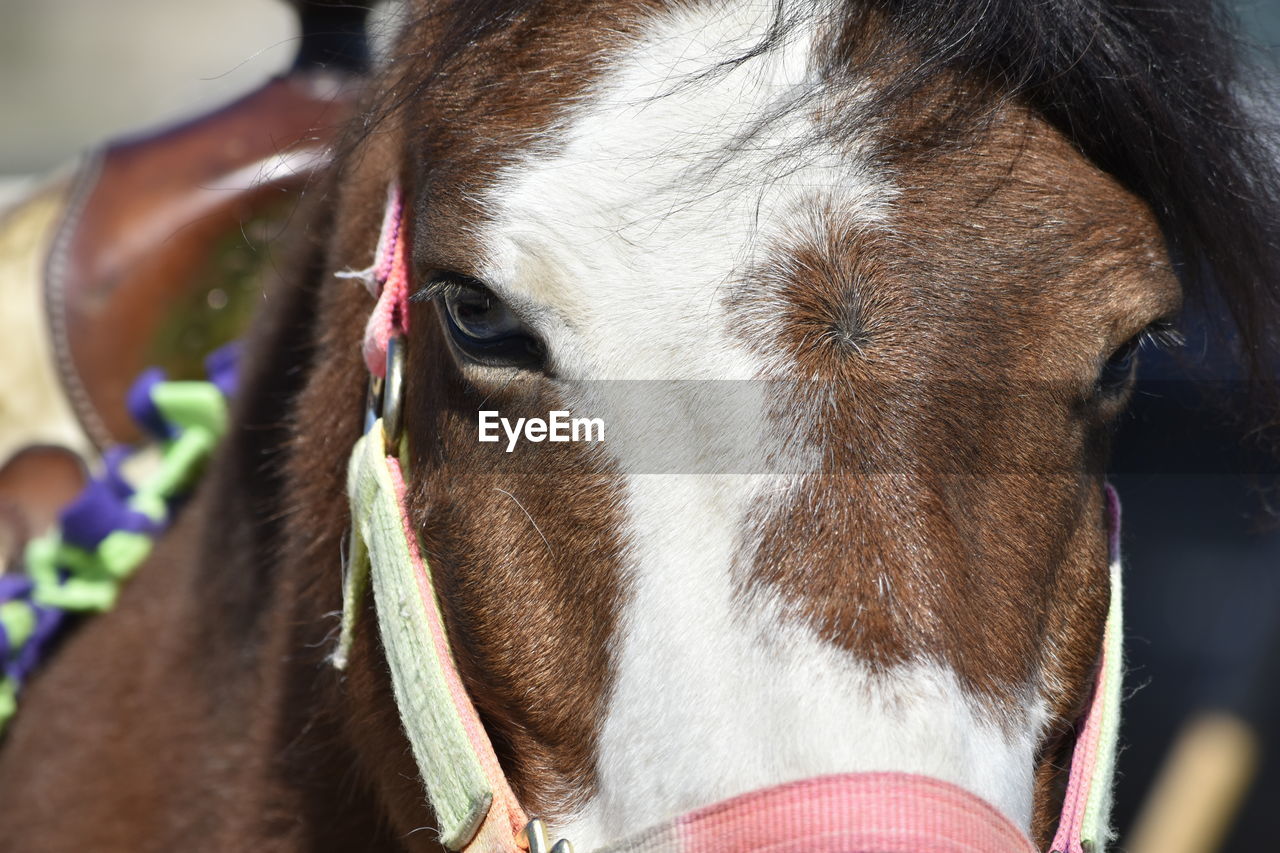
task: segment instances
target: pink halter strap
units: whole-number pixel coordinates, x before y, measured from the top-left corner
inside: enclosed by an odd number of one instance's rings
[[[1031,840],[992,806],[971,793],[940,780],[903,773],[875,772],[826,776],[767,788],[699,809],[609,847],[599,853],[741,853],[764,850],[787,853],[1035,853]],[[1119,700],[1121,622],[1118,547],[1120,512],[1115,491],[1108,484],[1106,496],[1111,535],[1112,601],[1094,693],[1076,739],[1066,796],[1051,853],[1096,853],[1105,845]],[[363,354],[371,375],[384,378],[389,340],[409,331],[409,274],[401,192],[395,183],[389,189],[374,267],[353,277],[365,278],[377,301],[364,332]],[[469,853],[516,853],[528,849],[528,841],[507,836],[514,815],[524,816],[494,758],[492,745],[478,720],[449,651],[442,625],[432,633],[454,704],[462,718],[476,722],[466,727],[473,754],[481,757],[503,817],[491,813],[480,831],[459,849]],[[408,520],[398,460],[386,457],[398,488],[404,533],[416,555],[416,536]],[[422,560],[418,580],[423,597],[434,597]],[[423,778],[429,793],[434,780]]]
[[[1003,815],[982,799],[954,785],[928,777],[902,773],[855,773],[818,777],[749,793],[687,814],[605,850],[600,853],[780,853],[1036,853],[1033,843]]]
[[[1097,853],[1109,839],[1110,798],[1113,781],[1119,710],[1120,683],[1122,676],[1122,590],[1120,580],[1119,542],[1121,523],[1121,510],[1118,494],[1109,483],[1104,487],[1109,528],[1109,551],[1111,578],[1111,600],[1091,703],[1081,722],[1073,752],[1067,790],[1060,815],[1058,829],[1050,848],[1053,853]]]
[[[367,368],[373,376],[385,378],[387,349],[392,336],[408,333],[409,327],[409,278],[406,251],[407,241],[403,232],[403,211],[401,194],[398,184],[392,183],[389,187],[382,226],[371,277],[365,279],[372,294],[377,300],[366,327],[363,345],[363,353]]]

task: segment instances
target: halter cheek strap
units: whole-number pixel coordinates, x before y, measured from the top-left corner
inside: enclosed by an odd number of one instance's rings
[[[1110,600],[1099,667],[1091,703],[1082,721],[1073,753],[1070,775],[1057,832],[1050,849],[1055,853],[1099,853],[1111,839],[1110,816],[1118,733],[1122,678],[1123,608],[1122,574],[1119,553],[1119,537],[1121,518],[1119,498],[1113,487],[1108,483],[1105,488],[1109,530],[1110,574]]]
[[[352,521],[350,548],[344,574],[342,632],[333,663],[345,668],[362,594],[371,587],[396,701],[445,848],[463,853],[570,853],[567,841],[548,846],[540,821],[529,824],[506,779],[452,656],[432,576],[407,510],[398,421],[402,348],[396,344],[408,330],[408,270],[400,191],[391,186],[374,266],[351,276],[365,279],[377,301],[366,329],[363,350],[372,378],[371,408],[389,416],[368,418],[369,427],[351,454],[347,482]],[[854,853],[860,851],[1034,853],[1032,842],[1001,813],[974,795],[941,780],[901,773],[856,773],[824,777],[774,787],[700,809],[632,837],[599,853],[743,853],[765,849],[779,853]],[[1119,502],[1109,485],[1106,492],[1110,529],[1111,596],[1100,664],[1089,709],[1081,721],[1053,853],[1101,853],[1110,839],[1109,816],[1121,685],[1122,595],[1118,554]]]
[[[382,419],[358,442],[349,464],[348,491],[351,500],[353,555],[347,578],[356,578],[354,587],[349,583],[343,614],[355,612],[351,598],[368,577],[371,581],[383,647],[389,664],[396,703],[437,820],[441,842],[451,850],[508,851],[527,820],[509,786],[452,658],[429,567],[423,558],[406,509],[405,488],[399,460],[386,454]],[[350,634],[344,631],[343,646],[349,644]]]
[[[392,184],[389,188],[380,235],[373,266],[367,270],[347,276],[362,279],[377,300],[366,327],[362,350],[366,365],[372,376],[382,378],[386,377],[387,357],[392,337],[407,334],[409,329],[407,241],[402,233],[403,223],[402,197],[398,185]]]
[[[527,820],[509,786],[475,708],[462,683],[448,642],[429,566],[421,554],[408,514],[400,459],[387,446],[399,444],[399,424],[389,429],[387,423],[398,419],[401,384],[403,349],[397,345],[409,327],[406,243],[402,234],[402,202],[397,186],[390,187],[379,243],[369,281],[376,303],[366,328],[362,351],[377,390],[389,378],[381,394],[371,390],[371,403],[387,416],[375,418],[350,455],[348,485],[352,524],[343,582],[344,601],[341,637],[332,662],[345,669],[361,596],[372,585],[382,643],[390,669],[396,702],[437,822],[441,843],[451,850],[508,851]]]

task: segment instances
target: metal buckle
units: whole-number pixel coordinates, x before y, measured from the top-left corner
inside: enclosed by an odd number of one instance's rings
[[[386,377],[381,389],[381,411],[386,451],[389,456],[399,456],[403,427],[404,378],[405,344],[403,336],[397,335],[390,338],[388,342],[386,360]]]
[[[549,843],[546,826],[542,820],[535,818],[530,820],[518,838],[518,843],[527,849],[529,853],[574,853],[572,844],[566,839],[559,839],[553,846]]]

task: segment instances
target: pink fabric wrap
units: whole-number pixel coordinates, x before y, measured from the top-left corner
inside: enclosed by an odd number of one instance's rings
[[[1036,853],[1031,841],[1000,812],[978,797],[954,785],[925,776],[888,772],[845,774],[819,777],[753,792],[686,814],[673,822],[607,849],[607,853],[877,853]]]
[[[1083,837],[1087,803],[1093,784],[1111,785],[1112,779],[1097,779],[1098,753],[1102,745],[1104,698],[1107,691],[1108,663],[1107,654],[1108,642],[1113,626],[1108,624],[1104,638],[1094,686],[1094,694],[1084,718],[1072,754],[1068,785],[1059,819],[1058,828],[1050,848],[1051,853],[1092,853],[1085,849]],[[1106,484],[1105,493],[1109,530],[1109,561],[1113,563],[1118,559],[1121,516],[1119,496],[1111,485]]]
[[[409,319],[408,303],[409,285],[406,236],[403,232],[403,210],[401,193],[398,184],[393,183],[388,190],[388,197],[373,267],[370,288],[377,300],[366,327],[362,351],[368,369],[373,376],[385,377],[387,348],[391,336],[408,333]]]

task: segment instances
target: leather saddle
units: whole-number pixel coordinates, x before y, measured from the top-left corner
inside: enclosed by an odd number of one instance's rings
[[[222,109],[160,133],[107,145],[87,158],[70,185],[61,221],[52,237],[45,267],[44,294],[55,363],[66,395],[87,436],[100,448],[139,436],[124,406],[127,389],[144,368],[158,364],[180,379],[201,376],[200,361],[211,349],[239,335],[271,269],[271,242],[280,235],[300,191],[324,160],[333,129],[344,115],[340,82],[324,74],[308,73],[281,77]]]
[[[271,248],[288,228],[298,195],[324,164],[350,109],[369,58],[363,27],[369,10],[327,0],[297,0],[303,38],[293,68],[232,103],[163,130],[109,142],[86,155],[71,173],[50,181],[0,218],[0,288],[12,309],[8,323],[13,339],[0,395],[0,571],[31,533],[42,530],[83,481],[83,471],[47,445],[61,445],[88,461],[107,446],[139,440],[140,434],[126,411],[126,395],[136,376],[149,366],[161,366],[174,378],[201,378],[203,356],[243,332],[254,305],[275,272]],[[11,369],[21,381],[7,381]]]

